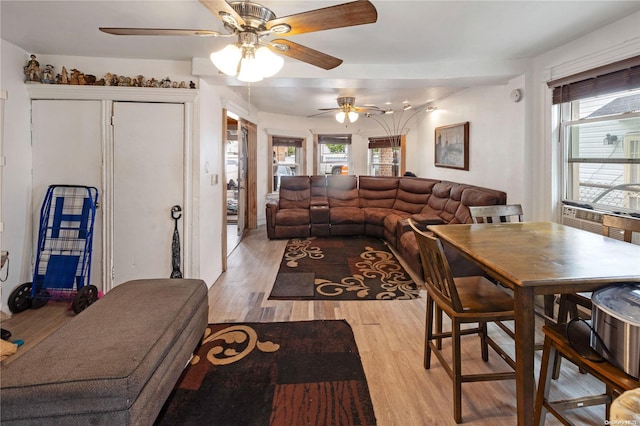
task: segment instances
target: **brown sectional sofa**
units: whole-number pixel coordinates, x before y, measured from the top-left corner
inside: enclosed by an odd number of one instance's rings
[[[395,248],[411,269],[421,276],[422,270],[415,238],[407,224],[407,218],[411,217],[421,225],[473,223],[468,206],[506,204],[506,192],[453,182],[411,177],[390,177],[329,175],[331,176],[294,176],[282,177],[278,203],[269,203],[266,207],[267,234],[270,239],[292,238],[315,236],[349,236],[364,235],[382,238]],[[479,274],[479,270],[455,251],[444,246],[455,276]]]

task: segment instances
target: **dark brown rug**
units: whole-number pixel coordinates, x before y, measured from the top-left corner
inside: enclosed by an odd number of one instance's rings
[[[376,421],[363,368],[351,328],[344,320],[269,323],[209,324],[202,343],[191,363],[184,372],[156,421],[155,425],[270,425],[375,425]]]
[[[268,299],[283,300],[373,300],[414,299],[419,297],[419,289],[395,257],[385,242],[380,239],[365,237],[319,238],[311,237],[300,239],[292,239],[288,241],[272,291]]]

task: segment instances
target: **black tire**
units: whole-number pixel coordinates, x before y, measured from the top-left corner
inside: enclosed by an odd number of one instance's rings
[[[89,285],[81,288],[76,295],[72,303],[72,306],[74,313],[78,314],[92,304],[97,300],[98,292],[97,286]]]
[[[49,299],[49,292],[45,291],[41,291],[37,292],[36,297],[31,299],[31,308],[34,309],[38,309],[44,306],[48,303]],[[39,297],[39,295],[42,295],[43,297]]]
[[[31,295],[32,283],[28,282],[20,285],[13,290],[9,297],[8,301],[8,305],[11,312],[15,314],[22,312],[28,309],[32,306],[32,300]]]

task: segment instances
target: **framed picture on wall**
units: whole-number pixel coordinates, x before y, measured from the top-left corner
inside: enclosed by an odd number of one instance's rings
[[[469,122],[464,122],[435,128],[435,166],[464,170],[469,170]]]

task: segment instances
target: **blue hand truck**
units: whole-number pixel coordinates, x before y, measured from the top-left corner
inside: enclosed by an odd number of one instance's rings
[[[33,278],[33,282],[24,283],[13,290],[8,301],[9,308],[14,314],[30,308],[40,308],[50,300],[72,300],[73,311],[78,314],[97,300],[98,288],[90,284],[92,245],[95,216],[98,200],[98,190],[94,187],[66,185],[50,185],[47,190],[40,212],[38,243]]]

